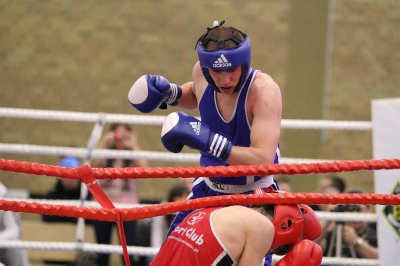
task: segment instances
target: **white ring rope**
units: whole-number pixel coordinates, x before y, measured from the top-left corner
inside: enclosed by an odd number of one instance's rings
[[[367,213],[347,212],[329,212],[315,211],[316,214],[319,220],[339,221],[348,222],[360,221],[371,222],[376,222],[377,220],[377,214],[375,213]]]
[[[122,114],[92,113],[65,111],[43,110],[28,109],[8,108],[0,108],[0,117],[19,118],[25,118],[49,120],[71,121],[82,122],[97,122],[100,116],[104,116],[104,121],[107,123],[128,123],[135,124],[158,125],[162,125],[165,119],[165,116],[146,115],[126,115]],[[281,126],[282,128],[293,129],[316,129],[355,130],[362,130],[360,131],[372,130],[372,122],[364,121],[340,121],[318,120],[304,120],[282,119]]]
[[[130,159],[146,159],[152,161],[178,162],[193,163],[198,163],[200,158],[199,153],[178,153],[146,151],[133,151],[125,150],[121,151],[102,149],[95,149],[90,152],[91,158],[107,158]],[[16,144],[0,143],[0,153],[33,154],[55,156],[74,156],[80,158],[86,158],[88,149],[84,148],[67,147],[53,146],[36,145],[22,144]],[[291,158],[280,158],[280,163],[288,164],[307,163],[328,162],[331,160]]]
[[[112,245],[98,244],[84,243],[62,242],[48,242],[30,241],[0,240],[0,248],[15,248],[35,250],[67,251],[95,252],[100,253],[105,253],[124,254],[120,245]],[[143,256],[153,256],[157,254],[159,248],[148,247],[128,246],[128,253]]]
[[[330,129],[339,130],[349,130],[368,131],[372,130],[372,122],[358,121],[341,121],[319,120],[300,120],[286,119],[282,119],[281,124],[281,128],[290,129],[317,129],[326,130]]]
[[[365,265],[372,266],[380,266],[380,261],[375,259],[361,259],[345,258],[327,257],[323,257],[321,265],[342,265],[346,266],[355,265],[360,265],[367,266]]]
[[[199,162],[200,154],[192,154],[186,153],[172,154],[168,152],[137,151],[123,150],[119,151],[115,150],[101,149],[97,149],[91,151],[91,158],[108,158],[131,159],[146,159],[154,161],[181,162]],[[0,153],[32,154],[59,156],[65,155],[74,156],[80,158],[86,158],[87,154],[87,148],[81,148],[63,147],[53,146],[32,145],[24,144],[12,144],[0,143]]]
[[[43,110],[28,109],[10,108],[6,108],[2,107],[4,108],[0,108],[0,117],[17,118],[31,119],[54,120],[64,121],[87,122],[97,122],[103,115],[105,123],[126,123],[135,124],[158,125],[162,125],[165,119],[165,116],[141,115],[110,114],[104,113],[91,113],[79,112],[65,111]]]
[[[12,201],[24,202],[31,203],[36,202],[34,203],[47,204],[57,205],[68,206],[82,206],[80,200],[60,200],[38,199],[32,199],[10,198],[5,198],[5,200]],[[120,209],[125,208],[132,208],[148,206],[152,206],[154,204],[140,204],[118,203],[112,203],[115,207]],[[92,208],[101,208],[100,204],[98,202],[94,201],[85,201],[83,205],[83,207]]]
[[[0,248],[15,248],[35,250],[67,251],[89,252],[104,253],[123,254],[121,247],[122,246],[116,245],[92,244],[88,243],[57,242],[20,241],[12,241],[0,240]],[[353,259],[345,258],[323,257],[322,264],[320,265],[357,265],[380,266],[379,260],[369,259]],[[129,255],[148,256],[155,256],[158,252],[160,248],[132,246],[128,246],[127,248]],[[273,255],[273,262],[279,261],[282,257]]]
[[[82,244],[63,242],[48,242],[26,241],[8,241],[0,240],[0,248],[16,248],[36,250],[68,251],[91,252],[104,253],[123,254],[121,247],[118,245],[90,244],[86,243]],[[332,265],[362,265],[379,266],[379,260],[365,259],[334,258],[328,257],[324,257],[322,261],[322,266],[327,264]],[[159,249],[158,248],[144,247],[138,247],[128,246],[128,252],[130,255],[147,256],[154,256],[158,253]],[[273,261],[276,262],[283,257],[277,256],[273,255]]]

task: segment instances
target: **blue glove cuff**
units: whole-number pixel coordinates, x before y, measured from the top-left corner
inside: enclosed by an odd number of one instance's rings
[[[220,135],[216,133],[212,133],[210,134],[209,143],[209,150],[208,152],[214,156],[224,161],[226,161],[231,152],[232,148],[232,143],[227,138]]]
[[[175,84],[171,83],[170,85],[170,89],[168,90],[166,95],[164,97],[164,101],[168,104],[172,106],[173,106],[177,105],[177,101],[182,95],[182,88],[179,86]]]

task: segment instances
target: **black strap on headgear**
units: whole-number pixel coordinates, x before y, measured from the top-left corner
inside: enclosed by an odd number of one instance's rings
[[[245,39],[246,35],[243,32],[232,27],[231,26],[232,32],[232,33],[230,37],[226,39],[218,39],[218,40],[207,37],[210,31],[211,31],[221,26],[225,23],[225,19],[217,25],[211,28],[207,26],[207,31],[198,39],[196,43],[195,49],[196,51],[197,45],[200,41],[201,42],[203,47],[205,48],[210,41],[212,42],[216,42],[217,44],[217,49],[224,49],[225,47],[225,42],[230,40],[234,42],[238,45],[243,41],[238,38],[238,37],[234,35],[234,31],[237,30]]]

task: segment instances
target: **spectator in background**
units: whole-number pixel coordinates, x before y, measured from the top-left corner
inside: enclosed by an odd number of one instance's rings
[[[279,185],[279,190],[285,191],[288,192],[292,192],[292,188],[291,183],[288,177],[286,176],[279,176],[275,178],[275,179]]]
[[[345,180],[344,182],[343,178],[337,175],[325,174],[320,181],[316,190],[315,191],[316,193],[331,194],[338,194],[343,193],[346,187]],[[331,221],[325,220],[320,220],[322,231],[321,235],[314,241],[321,246],[325,240],[327,233],[334,229],[334,225]],[[317,205],[309,205],[315,211],[320,211],[329,212],[333,210],[337,206],[330,204],[321,204]]]
[[[328,175],[328,174],[323,176],[319,183],[315,193],[332,194],[336,194],[344,192],[346,188],[346,184],[343,178],[337,175]],[[315,211],[330,211],[333,206],[335,205],[310,205],[311,208]]]
[[[375,222],[371,223],[367,221],[352,221],[343,223],[342,234],[342,244],[341,257],[358,258],[378,259],[379,256],[377,240],[377,231]],[[335,228],[326,233],[326,238],[321,241],[320,245],[324,252],[324,256],[335,256],[336,252],[336,242],[334,238],[336,226],[333,227]],[[370,205],[339,205],[332,211],[341,212],[370,213]],[[345,191],[345,193],[365,193],[363,190],[356,188]],[[338,224],[332,221],[330,221],[335,225]]]
[[[155,229],[158,229],[160,231],[154,232],[158,235],[152,237],[152,241],[148,240],[148,241],[137,244],[140,246],[147,246],[142,244],[144,243],[150,246],[151,241],[151,246],[160,247],[162,244],[170,226],[177,213],[171,213],[164,216],[159,216],[151,219],[147,219],[147,223],[143,223],[143,225],[140,231],[143,232],[150,232],[142,235],[141,239],[144,239],[152,233],[150,233],[151,229],[151,223],[154,223]],[[191,191],[190,189],[180,183],[179,183],[170,188],[167,197],[167,201],[162,203],[170,202],[174,202],[186,200]]]
[[[19,213],[7,211],[0,210],[0,240],[20,240],[22,230],[21,226]],[[28,266],[29,264],[27,253],[25,249],[9,248],[0,248],[0,265],[3,264],[7,266]],[[7,192],[7,188],[0,182],[0,198],[4,198]]]
[[[179,178],[178,181],[179,179],[179,184],[180,184],[187,187],[189,190],[190,192],[192,189],[194,180],[196,179],[194,178]]]
[[[319,183],[318,187],[316,191],[318,193],[325,193],[325,191],[327,188],[336,187],[340,194],[341,193],[345,192],[346,186],[345,182],[343,178],[337,175],[329,174],[327,174],[323,176]]]
[[[177,213],[172,213],[164,216],[160,216],[149,219],[142,220],[139,226],[137,232],[137,236],[135,246],[156,247],[160,247],[165,239],[169,228],[171,224]],[[186,199],[190,193],[191,189],[186,186],[186,184],[179,181],[177,185],[173,186],[169,191],[167,198],[167,202],[171,202],[182,201]],[[141,256],[138,259],[136,266],[148,266],[150,261],[154,258],[151,257]]]
[[[185,200],[188,196],[191,190],[187,186],[181,185],[177,185],[171,188],[168,195],[168,202],[174,202],[181,201]],[[173,220],[177,214],[178,213],[171,213],[173,214],[168,214],[165,216],[166,226],[169,228],[165,228],[167,234],[167,232],[173,221]]]
[[[81,182],[77,179],[59,178],[56,183],[52,190],[45,195],[45,199],[54,200],[80,200],[80,186]],[[78,218],[72,217],[52,216],[43,214],[41,219],[46,222],[65,222],[76,223]],[[61,159],[59,165],[63,167],[69,167],[73,168],[82,166],[78,158],[67,156]]]
[[[136,133],[130,125],[116,123],[118,124],[112,124],[109,131],[103,136],[99,144],[99,149],[122,150],[140,150]],[[113,203],[126,203],[137,204],[139,201],[136,191],[137,185],[137,179],[103,179],[98,181],[105,193]],[[137,167],[147,167],[148,163],[147,160],[141,159],[126,159],[103,158],[99,159],[92,159],[91,166],[95,168],[114,168]],[[93,220],[92,223],[95,230],[96,240],[98,244],[110,244],[112,229],[116,224],[115,222],[109,222]],[[134,245],[135,242],[137,223],[136,221],[124,222],[124,226],[127,245]],[[98,253],[97,266],[108,266],[110,254]],[[136,265],[133,256],[130,256],[130,262],[132,266]]]
[[[75,261],[71,266],[95,266],[97,265],[97,261],[96,260],[97,258],[97,254],[95,253],[90,253],[86,252],[86,253],[83,252],[78,254]]]

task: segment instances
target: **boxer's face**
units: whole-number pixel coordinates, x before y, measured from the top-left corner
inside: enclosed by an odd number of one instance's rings
[[[215,84],[220,90],[221,92],[227,94],[232,93],[238,84],[242,73],[242,67],[240,66],[233,69],[225,71],[214,71],[210,69],[209,68],[209,73]]]

